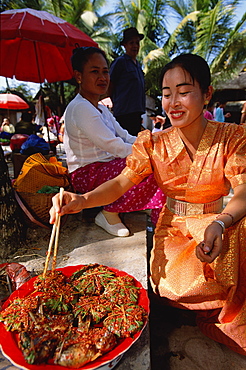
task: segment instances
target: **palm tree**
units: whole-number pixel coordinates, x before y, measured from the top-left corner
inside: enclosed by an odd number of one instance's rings
[[[169,1],[168,3],[172,14],[175,14],[179,24],[161,48],[151,51],[144,60],[146,79],[147,82],[153,80],[153,76],[158,69],[163,64],[174,55],[179,53],[190,52],[195,53],[205,58],[210,65],[214,88],[218,81],[223,81],[234,76],[245,66],[246,54],[246,36],[244,28],[246,17],[245,13],[236,26],[232,27],[235,8],[241,1],[235,0],[230,1],[218,0],[193,0],[185,1],[181,0]],[[153,86],[151,89],[153,93]]]
[[[13,0],[8,0],[6,8],[4,10],[14,9],[18,9],[29,8],[37,10],[46,10],[44,9],[43,8],[44,4],[42,0],[17,0],[11,1]]]
[[[87,34],[96,42],[97,42],[100,48],[105,51],[111,61],[113,59],[112,52],[113,46],[114,32],[112,26],[111,19],[112,13],[105,13],[100,15],[99,12],[100,8],[96,7],[91,10],[85,10],[81,15],[80,25],[76,25],[81,29]]]
[[[245,24],[246,20],[246,12],[237,24],[235,28],[231,29],[228,35],[227,39],[221,49],[219,54],[212,60],[210,66],[213,77],[213,84],[216,88],[217,83],[230,79],[235,76],[246,67],[246,47],[245,49],[246,41],[246,32],[242,29]]]

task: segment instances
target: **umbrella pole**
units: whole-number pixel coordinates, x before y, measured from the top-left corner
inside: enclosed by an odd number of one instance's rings
[[[43,125],[45,125],[47,129],[47,133],[48,141],[50,149],[50,151],[51,149],[55,155],[54,150],[52,150],[51,145],[50,139],[49,130],[47,119],[47,113],[45,107],[44,97],[41,89],[41,101],[42,107],[44,114],[44,118],[45,124]]]
[[[6,82],[7,90],[10,90],[9,81],[8,83],[8,78],[7,77],[5,78]]]

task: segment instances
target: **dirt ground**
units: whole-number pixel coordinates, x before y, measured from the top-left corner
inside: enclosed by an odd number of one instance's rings
[[[52,227],[49,229],[39,227],[31,228],[29,227],[27,230],[27,235],[25,245],[21,247],[19,247],[17,251],[2,262],[9,262],[7,263],[16,262],[18,263],[41,258],[45,259],[47,252],[51,235]],[[75,247],[79,245],[81,223],[86,223],[89,229],[92,225],[83,218],[82,213],[79,214],[70,216],[69,215],[64,225],[60,228],[58,261],[64,256],[68,253],[72,251]]]

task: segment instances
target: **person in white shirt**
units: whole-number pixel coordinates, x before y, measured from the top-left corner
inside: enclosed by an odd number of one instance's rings
[[[125,166],[126,158],[132,152],[132,145],[137,137],[131,135],[121,127],[107,107],[98,103],[107,92],[110,78],[107,59],[104,52],[100,49],[93,47],[83,47],[75,49],[71,60],[75,78],[79,86],[79,92],[67,107],[64,116],[65,123],[64,138],[64,146],[67,157],[67,163],[73,187],[76,192],[85,193],[93,189],[104,182],[117,176]],[[129,231],[121,221],[118,213],[136,211],[146,209],[155,209],[160,210],[165,200],[165,196],[158,187],[152,175],[148,179],[132,189],[117,201],[104,207],[95,218],[95,223],[111,234],[117,236],[129,236]]]
[[[12,124],[8,118],[4,118],[0,129],[0,132],[6,132],[11,134],[15,133],[15,128],[13,124]]]

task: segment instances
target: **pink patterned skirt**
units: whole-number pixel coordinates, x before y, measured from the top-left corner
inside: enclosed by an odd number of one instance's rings
[[[104,207],[105,210],[109,212],[115,212],[120,213],[138,211],[148,209],[152,209],[151,218],[152,222],[156,224],[160,211],[165,203],[166,197],[158,186],[152,174],[145,179],[139,184],[134,186],[116,201]],[[126,158],[118,158],[108,162],[96,162],[77,169],[70,174],[72,184],[75,191],[83,194],[94,189],[103,183],[119,175],[126,165]]]

